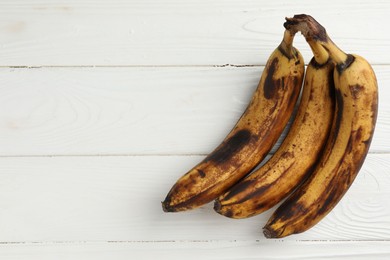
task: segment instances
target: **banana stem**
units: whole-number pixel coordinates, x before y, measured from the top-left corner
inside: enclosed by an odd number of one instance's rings
[[[313,40],[309,40],[307,41],[313,53],[315,61],[319,64],[325,64],[329,59],[329,54],[325,48],[318,42]]]
[[[284,52],[287,57],[293,57],[294,54],[293,49],[293,41],[296,31],[286,29],[284,32],[284,34],[282,42],[280,43],[279,48]]]
[[[343,66],[342,65],[347,63],[348,61],[348,54],[347,54],[341,50],[338,46],[334,44],[332,40],[328,37],[328,41],[326,42],[320,42],[320,43],[328,52],[333,61],[339,66]]]
[[[300,31],[304,36],[307,42],[312,46],[311,42],[315,42],[323,46],[329,54],[332,60],[339,66],[343,66],[347,64],[350,60],[348,55],[344,52],[331,40],[326,32],[325,28],[320,24],[312,17],[308,15],[302,14],[300,15],[296,15],[292,18],[286,18],[286,22],[284,24],[285,28],[291,30]]]

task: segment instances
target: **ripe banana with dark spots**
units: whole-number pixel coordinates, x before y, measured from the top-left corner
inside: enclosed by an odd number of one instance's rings
[[[306,231],[323,219],[339,202],[352,184],[362,165],[368,152],[375,128],[378,106],[378,93],[376,76],[370,64],[363,58],[357,55],[346,54],[333,43],[322,26],[310,16],[304,15],[297,15],[292,18],[288,18],[285,26],[289,28],[294,27],[302,33],[308,41],[315,41],[321,44],[329,53],[336,65],[334,71],[335,93],[336,104],[335,113],[330,134],[320,161],[312,175],[286,200],[277,208],[263,229],[265,236],[269,238],[279,238]]]
[[[258,85],[247,108],[232,130],[218,147],[198,164],[179,179],[173,186],[162,203],[162,207],[165,212],[176,212],[196,208],[214,200],[251,171],[264,159],[281,134],[291,116],[300,92],[304,74],[304,64],[303,57],[292,45],[295,33],[286,30],[282,42],[271,55],[265,67]]]
[[[334,112],[334,104],[333,63],[329,58],[327,51],[319,44],[313,41],[310,44],[315,56],[307,66],[304,85],[300,102],[296,116],[286,137],[277,151],[263,166],[235,185],[215,201],[214,209],[218,214],[233,218],[247,218],[264,212],[283,200],[312,172],[315,165],[320,157],[331,126]]]

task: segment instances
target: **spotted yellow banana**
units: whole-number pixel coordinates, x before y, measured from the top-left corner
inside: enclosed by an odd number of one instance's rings
[[[210,202],[222,194],[235,183],[245,176],[262,161],[280,136],[292,113],[300,92],[304,74],[304,64],[303,57],[292,45],[295,33],[286,30],[282,42],[271,55],[267,62],[258,85],[247,108],[234,127],[221,144],[198,164],[177,180],[162,203],[163,210],[167,212],[176,212],[196,208]]]
[[[214,206],[215,211],[222,215],[233,218],[244,218],[253,216],[263,212],[274,206],[281,201],[289,194],[312,172],[313,168],[320,157],[331,126],[334,110],[334,102],[333,65],[326,50],[313,40],[310,44],[315,56],[307,66],[304,85],[301,99],[295,119],[285,139],[277,151],[265,164],[238,183],[217,199]]]
[[[373,135],[376,121],[378,105],[378,93],[376,76],[370,64],[363,58],[357,55],[346,54],[333,43],[322,26],[310,16],[304,15],[297,15],[292,18],[287,19],[287,27],[292,26],[301,31],[307,40],[314,40],[321,44],[329,53],[336,65],[334,71],[335,93],[336,106],[335,113],[330,134],[320,161],[312,175],[285,201],[277,208],[263,229],[265,236],[269,238],[278,238],[306,231],[323,219],[339,202],[352,184],[360,169],[368,152]]]

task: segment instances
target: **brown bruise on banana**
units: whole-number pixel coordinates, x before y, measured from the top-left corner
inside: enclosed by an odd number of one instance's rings
[[[204,171],[203,170],[199,170],[198,168],[198,173],[200,177],[200,178],[204,178],[206,175]]]
[[[271,63],[268,73],[268,74],[265,80],[265,85],[264,83],[263,90],[264,96],[266,99],[270,99],[275,98],[275,96],[278,92],[279,88],[283,85],[283,81],[284,79],[282,78],[275,81],[273,78],[274,73],[275,75],[276,68],[277,70],[279,60],[276,57]]]
[[[251,131],[247,129],[242,129],[229,138],[220,146],[209,155],[203,162],[206,163],[210,161],[216,164],[224,165],[226,162],[231,160],[234,155],[241,151],[243,147],[250,143],[253,137]],[[203,172],[204,177],[206,175],[203,170],[197,170]]]
[[[338,135],[339,135],[341,125],[343,120],[344,104],[344,98],[340,90],[336,88],[335,93],[335,99],[336,105],[335,112],[335,116],[333,120],[332,127],[327,141],[327,145],[326,150],[330,151],[331,150],[333,149],[336,143]],[[321,165],[328,161],[329,157],[332,153],[325,153],[321,161]]]
[[[364,87],[358,84],[353,85],[349,86],[351,94],[354,99],[358,99],[359,97],[362,93],[362,91]]]
[[[272,207],[282,200],[299,182],[307,177],[307,175],[313,171],[318,158],[315,154],[320,154],[323,148],[322,145],[325,141],[330,128],[330,123],[332,119],[333,104],[332,100],[334,87],[332,71],[333,66],[329,61],[327,53],[326,55],[325,64],[316,63],[314,58],[309,64],[309,73],[306,74],[305,85],[303,92],[299,111],[287,137],[272,159],[258,170],[231,188],[228,192],[221,196],[215,201],[214,210],[218,213],[230,218],[244,218],[256,215]],[[323,77],[322,85],[314,84],[314,75]],[[307,132],[307,129],[312,129],[315,127],[311,134]],[[307,151],[306,147],[310,147],[312,151]],[[306,127],[302,126],[308,121]],[[311,109],[305,109],[310,105]],[[322,114],[322,118],[317,117]],[[324,95],[324,92],[329,95]]]
[[[176,212],[196,208],[213,200],[224,192],[240,179],[250,172],[268,153],[277,140],[288,121],[290,115],[298,98],[300,86],[302,81],[304,65],[301,61],[295,66],[296,60],[301,60],[302,56],[291,59],[283,56],[277,48],[273,54],[274,58],[269,60],[259,85],[250,103],[236,125],[223,142],[209,155],[201,162],[179,179],[169,192],[162,204],[163,210],[167,212]],[[281,63],[290,67],[281,75]],[[270,85],[264,88],[265,84]],[[284,59],[289,61],[280,61]]]

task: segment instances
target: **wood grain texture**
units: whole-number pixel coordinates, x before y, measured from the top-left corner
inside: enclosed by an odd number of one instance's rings
[[[0,65],[6,66],[75,65],[188,65],[211,64],[264,64],[269,54],[279,43],[282,37],[284,17],[300,13],[308,13],[317,18],[327,29],[332,38],[346,51],[359,54],[376,64],[389,64],[390,47],[388,44],[390,37],[385,26],[390,8],[390,2],[386,1],[367,2],[350,0],[344,1],[330,0],[320,5],[309,0],[293,1],[295,2],[247,0],[243,1],[201,0],[180,1],[172,0],[162,2],[157,0],[141,1],[116,0],[112,1],[66,1],[62,0],[46,1],[4,0],[0,2]],[[311,53],[300,36],[295,43],[306,54]]]
[[[249,219],[237,220],[225,218],[215,213],[209,204],[197,210],[179,213],[163,213],[160,204],[174,181],[197,162],[201,160],[202,156],[123,156],[70,157],[0,158],[0,204],[0,242],[46,241],[144,241],[215,240],[265,240],[260,230],[273,210]],[[383,240],[390,241],[390,203],[388,199],[390,195],[390,154],[370,154],[351,189],[335,209],[320,223],[312,229],[302,234],[289,237],[280,241],[311,240]]]
[[[73,155],[126,155],[159,154],[163,155],[176,154],[206,154],[212,151],[224,138],[244,111],[259,80],[263,67],[180,67],[175,68],[44,68],[28,69],[0,68],[0,156]],[[390,104],[384,100],[390,99],[390,75],[388,66],[373,66],[378,76],[380,97],[377,128],[371,148],[371,152],[390,152],[390,141],[388,134],[390,130]]]
[[[120,242],[62,242],[11,244],[0,244],[0,258],[10,260],[38,260],[65,259],[80,260],[91,259],[100,260],[113,259],[117,260],[140,259],[182,259],[195,260],[202,259],[206,260],[229,259],[239,260],[260,259],[298,259],[302,260],[337,259],[342,259],[359,260],[363,259],[378,260],[388,260],[390,256],[390,242],[386,241],[365,241],[361,242],[357,241],[301,241],[297,242],[293,241],[180,241],[151,242],[143,241],[127,242],[129,241],[122,241]]]

